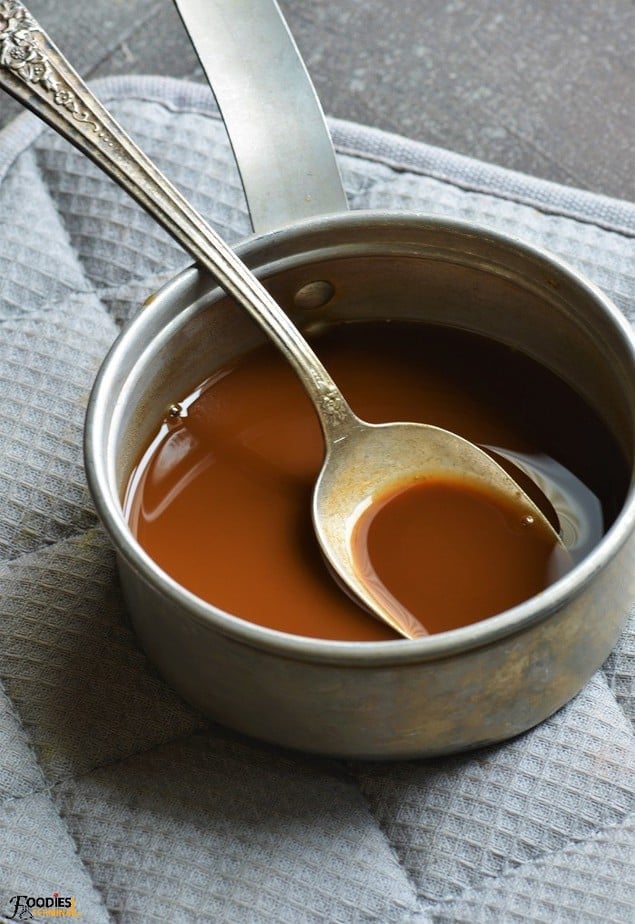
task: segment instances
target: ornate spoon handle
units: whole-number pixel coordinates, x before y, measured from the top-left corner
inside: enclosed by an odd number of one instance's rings
[[[136,145],[94,96],[23,4],[14,0],[4,0],[0,5],[0,86],[33,111],[97,164],[148,211],[200,265],[210,272],[226,292],[235,298],[261,326],[293,366],[316,407],[327,441],[334,438],[341,426],[355,419],[331,377],[290,319],[238,257]]]

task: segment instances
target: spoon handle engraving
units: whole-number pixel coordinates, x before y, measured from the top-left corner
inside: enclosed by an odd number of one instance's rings
[[[0,86],[30,109],[96,163],[149,212],[201,266],[208,270],[226,292],[235,298],[260,325],[291,363],[315,405],[327,442],[339,437],[355,418],[331,377],[291,320],[231,249],[137,146],[91,92],[24,5],[16,0],[4,0],[0,5]]]

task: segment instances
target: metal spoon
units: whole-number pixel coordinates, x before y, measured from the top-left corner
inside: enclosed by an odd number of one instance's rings
[[[325,368],[289,318],[231,249],[136,146],[104,107],[98,102],[23,4],[10,0],[0,6],[0,85],[88,156],[141,204],[218,283],[252,315],[294,368],[315,407],[322,427],[326,448],[323,467],[315,487],[312,512],[315,530],[325,557],[350,593],[371,611],[405,637],[412,638],[427,634],[425,629],[409,612],[383,602],[380,595],[359,574],[350,546],[353,524],[371,499],[394,486],[407,483],[430,474],[451,474],[474,480],[514,500],[520,518],[535,529],[547,530],[557,544],[560,539],[540,510],[487,454],[458,436],[430,425],[403,423],[373,425],[363,422],[353,413]]]

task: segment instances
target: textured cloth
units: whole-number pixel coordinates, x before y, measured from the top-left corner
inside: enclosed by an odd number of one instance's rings
[[[71,896],[85,922],[238,922],[413,922],[632,922],[635,918],[634,710],[635,618],[605,664],[572,702],[543,724],[508,743],[452,758],[394,763],[348,763],[298,755],[255,742],[207,722],[168,688],[146,660],[126,622],[109,542],[98,524],[85,486],[81,447],[84,409],[95,373],[118,328],[157,286],[191,261],[131,200],[67,144],[25,114],[0,134],[0,920],[10,919],[13,896]],[[334,121],[331,125],[350,206],[424,211],[472,220],[549,249],[588,274],[630,318],[635,317],[635,206],[543,182],[359,126]],[[133,135],[228,241],[238,241],[250,233],[247,209],[224,129],[206,88],[165,79],[129,78],[101,82],[96,88]]]

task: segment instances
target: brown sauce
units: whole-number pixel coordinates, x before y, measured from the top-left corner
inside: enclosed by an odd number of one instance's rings
[[[401,487],[376,499],[362,515],[353,531],[352,550],[359,574],[393,612],[404,611],[415,617],[430,634],[457,628],[502,612],[539,593],[569,569],[569,556],[559,545],[554,535],[537,520],[523,515],[512,501],[483,486],[458,478],[430,478]]]
[[[322,560],[312,529],[309,500],[323,457],[322,435],[313,409],[294,373],[273,347],[265,345],[217,372],[189,397],[175,396],[184,406],[183,416],[165,423],[133,473],[125,506],[131,529],[151,557],[180,584],[210,603],[245,619],[286,632],[320,638],[369,641],[396,638],[392,631],[357,607],[335,583]],[[473,335],[411,322],[360,322],[333,326],[314,338],[314,346],[356,413],[369,421],[407,420],[428,422],[451,430],[479,444],[500,447],[525,459],[537,453],[570,471],[601,506],[605,529],[615,517],[625,496],[628,475],[621,455],[600,419],[562,382],[522,354]],[[446,620],[426,617],[429,630],[435,632],[483,617],[484,610]],[[496,550],[489,555],[496,585],[500,580]],[[508,607],[507,597],[494,606]],[[447,515],[446,497],[439,507]]]

